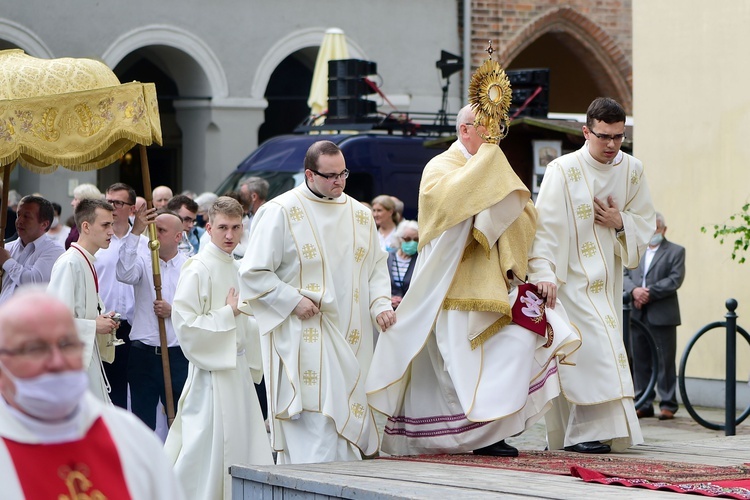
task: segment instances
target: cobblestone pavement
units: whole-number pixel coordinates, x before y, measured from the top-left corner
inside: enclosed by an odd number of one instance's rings
[[[661,421],[654,417],[639,419],[645,443],[650,444],[668,441],[689,441],[726,436],[723,430],[716,431],[705,428],[696,422],[682,406],[675,415],[674,419]],[[508,443],[520,449],[533,450],[543,450],[546,445],[544,421],[536,424],[519,436],[507,439]],[[723,424],[725,415],[724,409],[710,408],[695,408],[701,418],[717,424]],[[736,435],[750,435],[750,421],[747,420],[736,426]],[[655,409],[657,415],[659,410]]]

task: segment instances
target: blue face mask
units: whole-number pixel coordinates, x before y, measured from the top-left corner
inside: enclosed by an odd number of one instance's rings
[[[418,241],[411,241],[407,242],[405,241],[401,243],[401,250],[405,255],[411,256],[417,253],[418,245]]]
[[[657,246],[661,244],[663,240],[664,239],[663,234],[659,233],[655,233],[650,240],[649,245],[652,246]]]

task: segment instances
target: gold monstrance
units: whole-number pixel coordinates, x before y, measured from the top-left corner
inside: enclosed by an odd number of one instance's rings
[[[508,133],[509,118],[508,113],[511,103],[512,92],[509,80],[505,72],[498,62],[492,59],[493,50],[491,39],[487,50],[489,57],[476,71],[473,75],[469,87],[469,102],[475,114],[474,124],[480,136],[487,142],[498,144]],[[481,132],[479,127],[484,127],[487,133]]]

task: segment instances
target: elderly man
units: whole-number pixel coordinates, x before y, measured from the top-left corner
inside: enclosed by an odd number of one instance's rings
[[[41,291],[21,290],[0,308],[0,444],[0,481],[3,499],[44,498],[184,498],[157,438],[130,414],[113,406],[103,404],[86,391],[87,379],[82,360],[84,345],[78,338],[72,316],[65,304]]]
[[[0,294],[0,303],[7,301],[12,295],[17,287],[26,283],[45,283],[49,281],[53,265],[59,256],[64,252],[63,248],[46,235],[54,218],[54,210],[52,204],[47,200],[38,196],[25,196],[19,203],[15,225],[19,237],[4,248],[0,248],[0,265],[3,271],[2,278],[2,288]]]
[[[400,455],[474,452],[475,454],[512,457],[518,455],[518,449],[504,442],[541,418],[559,392],[556,357],[563,358],[581,344],[565,315],[546,311],[531,290],[521,289],[527,268],[527,254],[534,237],[536,216],[529,192],[497,145],[485,142],[479,132],[486,134],[485,127],[476,121],[471,106],[466,106],[457,114],[457,141],[445,152],[432,159],[423,170],[419,201],[419,254],[409,290],[398,307],[398,325],[379,337],[367,386],[371,406],[391,417],[384,432],[383,452]],[[531,331],[531,316],[540,323],[541,329]],[[543,325],[546,318],[554,335]]]
[[[586,141],[581,149],[556,159],[547,166],[536,204],[539,215],[535,240],[530,253],[529,279],[537,284],[549,307],[554,309],[557,297],[561,298],[571,320],[581,332],[582,346],[572,359],[575,365],[560,366],[560,378],[563,395],[546,418],[549,448],[585,453],[606,453],[613,449],[619,451],[643,441],[634,406],[634,389],[622,336],[622,311],[623,267],[636,268],[655,227],[655,214],[642,162],[619,150],[624,140],[626,114],[620,104],[609,98],[597,98],[589,106],[583,132]]]
[[[130,336],[131,344],[127,367],[127,380],[130,391],[132,412],[152,429],[156,429],[156,410],[159,399],[166,406],[164,374],[162,366],[158,317],[164,318],[170,364],[173,399],[175,403],[179,398],[187,376],[188,362],[179,346],[171,319],[172,304],[181,268],[188,258],[177,249],[182,237],[183,225],[180,217],[171,212],[163,212],[157,216],[154,209],[148,211],[144,208],[136,212],[136,217],[132,230],[120,248],[116,272],[119,281],[133,286],[135,295],[135,314]],[[154,286],[151,252],[143,242],[147,239],[141,236],[149,223],[155,223],[159,245],[159,261],[162,289],[162,299],[157,301]]]
[[[80,233],[77,243],[73,243],[67,251],[60,256],[53,267],[48,288],[48,292],[57,297],[66,304],[73,313],[78,333],[84,343],[83,362],[88,371],[90,387],[93,393],[103,401],[110,402],[108,385],[105,381],[102,359],[110,363],[114,360],[114,333],[118,325],[114,320],[111,313],[105,313],[104,305],[99,294],[99,284],[94,255],[100,250],[108,247],[113,234],[113,207],[104,200],[84,199],[76,206],[75,217]]]
[[[378,449],[378,435],[363,386],[372,358],[374,324],[386,331],[395,321],[390,296],[390,282],[386,265],[387,254],[379,247],[374,221],[369,210],[343,193],[348,173],[342,151],[331,141],[318,141],[309,148],[304,161],[306,183],[264,204],[255,216],[247,252],[240,267],[243,302],[248,301],[257,319],[265,354],[264,373],[272,422],[272,443],[278,454],[277,463],[303,463],[362,459],[360,454],[373,455]]]
[[[244,228],[242,240],[235,250],[234,254],[236,258],[242,258],[246,250],[253,219],[258,210],[267,200],[269,188],[269,182],[259,177],[248,177],[240,186],[239,190],[240,198],[245,214],[243,218],[243,226]]]
[[[155,187],[152,192],[152,197],[153,207],[158,209],[165,208],[170,199],[173,197],[172,189],[164,185]]]
[[[212,241],[204,251],[189,259],[182,268],[172,304],[172,320],[177,338],[190,363],[188,378],[178,404],[177,414],[166,440],[165,449],[174,463],[174,469],[181,483],[194,498],[207,499],[231,498],[231,477],[228,473],[228,466],[239,463],[265,465],[274,463],[253,382],[260,379],[262,363],[256,321],[238,310],[238,264],[231,255],[239,240],[242,230],[242,207],[235,199],[221,196],[210,208],[207,228]]]

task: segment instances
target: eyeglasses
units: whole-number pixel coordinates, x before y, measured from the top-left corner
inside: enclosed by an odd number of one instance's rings
[[[55,344],[40,341],[30,342],[15,349],[0,349],[0,355],[15,356],[25,357],[37,361],[41,361],[49,358],[53,351],[55,345],[63,356],[73,356],[81,353],[84,346],[83,342],[72,339],[62,339]]]
[[[130,206],[134,205],[134,203],[130,203],[119,200],[112,200],[108,199],[107,202],[108,203],[114,206],[115,208],[120,209],[124,207],[125,206]]]
[[[407,236],[406,236],[402,238],[402,241],[407,242],[416,241],[414,242],[419,242],[419,237],[412,238]]]
[[[605,143],[612,141],[615,143],[621,142],[627,137],[623,134],[611,135],[603,134],[599,134],[593,131],[594,130],[589,130],[596,138]]]
[[[327,180],[332,180],[347,179],[349,175],[350,171],[348,169],[344,169],[341,173],[337,174],[324,174],[314,170],[308,169],[315,174]]]

